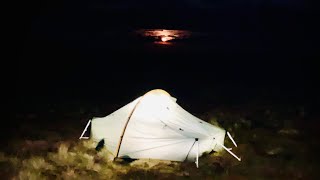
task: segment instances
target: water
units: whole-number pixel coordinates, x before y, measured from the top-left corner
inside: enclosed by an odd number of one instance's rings
[[[119,97],[125,99],[154,88],[162,88],[193,101],[216,100],[220,97],[227,97],[231,99],[240,99],[251,96],[266,97],[304,99],[307,95],[310,100],[316,92],[313,85],[316,80],[316,67],[313,60],[317,58],[317,49],[314,43],[317,34],[312,22],[315,17],[307,13],[285,9],[268,8],[254,9],[239,9],[189,10],[183,15],[179,11],[159,9],[140,12],[138,9],[129,11],[92,9],[73,9],[68,6],[60,11],[50,9],[31,18],[28,25],[21,56],[17,65],[18,75],[16,86],[18,99],[52,99],[50,101],[61,99],[87,100],[98,99],[102,101],[117,101]],[[178,32],[187,32],[185,38],[176,38],[165,43],[153,38],[141,37],[136,33],[150,29],[163,30],[171,30]]]

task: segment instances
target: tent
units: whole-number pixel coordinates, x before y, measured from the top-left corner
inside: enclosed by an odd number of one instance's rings
[[[94,141],[99,142],[104,141],[104,146],[112,153],[115,158],[124,158],[141,159],[141,158],[177,161],[195,161],[198,167],[198,159],[202,154],[206,152],[226,150],[239,160],[241,160],[223,145],[226,133],[224,129],[208,123],[194,116],[185,110],[176,103],[176,99],[164,90],[157,89],[149,92],[107,116],[102,118],[93,118],[87,125],[80,138],[85,138],[83,135],[91,122],[91,129],[90,138]]]

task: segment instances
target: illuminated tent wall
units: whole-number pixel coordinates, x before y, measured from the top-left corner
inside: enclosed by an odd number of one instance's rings
[[[111,114],[102,118],[93,118],[91,128],[91,138],[97,142],[104,140],[105,145],[110,152],[116,157],[124,158],[126,157],[136,159],[144,158],[179,161],[194,161],[198,162],[198,157],[205,152],[218,151],[222,150],[226,131],[219,127],[210,124],[190,114],[176,103],[176,99],[172,97],[166,91],[157,89],[159,90],[153,90],[140,97]]]

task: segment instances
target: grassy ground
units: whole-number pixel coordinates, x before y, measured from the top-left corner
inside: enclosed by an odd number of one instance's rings
[[[153,160],[137,160],[130,162],[122,160],[113,161],[106,148],[99,152],[95,151],[96,144],[89,140],[77,140],[87,121],[93,114],[106,115],[110,112],[102,108],[88,112],[85,108],[59,110],[59,108],[45,108],[48,112],[21,112],[14,115],[16,119],[4,139],[0,154],[0,173],[1,179],[201,179],[319,179],[320,170],[318,153],[320,148],[316,121],[309,120],[307,112],[304,108],[296,106],[271,106],[244,105],[236,107],[221,107],[209,108],[204,112],[194,113],[199,117],[213,124],[218,124],[227,130],[235,137],[239,147],[235,148],[227,137],[226,146],[233,147],[233,151],[243,159],[239,162],[226,152],[206,154],[199,159],[199,166],[198,170],[193,162],[176,162]]]

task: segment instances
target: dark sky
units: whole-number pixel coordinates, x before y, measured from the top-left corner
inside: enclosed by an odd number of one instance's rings
[[[27,102],[35,98],[50,101],[61,99],[77,99],[109,101],[120,97],[124,100],[153,88],[163,88],[181,97],[209,101],[221,95],[238,99],[249,94],[275,94],[276,97],[285,95],[299,99],[310,98],[317,92],[318,72],[317,60],[319,60],[318,29],[316,24],[318,17],[311,2],[299,0],[241,0],[214,1],[204,0],[172,1],[131,1],[127,0],[117,1],[96,1],[56,1],[26,2],[18,21],[19,30],[17,34],[18,40],[16,68],[18,73],[15,83],[16,91],[16,99],[20,102]],[[135,37],[131,32],[140,28],[185,29],[204,33],[208,35],[205,39],[181,42],[179,46],[160,47]]]
[[[163,7],[167,7],[184,8],[188,7],[189,8],[219,8],[238,7],[242,7],[248,6],[246,7],[256,8],[260,6],[267,5],[290,8],[294,9],[298,9],[302,8],[307,5],[307,2],[302,0],[214,0],[216,1],[208,0],[167,0],[157,1],[139,0],[135,1],[127,0],[122,0],[118,1],[109,1],[109,3],[105,3],[102,1],[94,3],[95,6],[106,4],[114,8],[142,8],[149,7],[147,8]]]

